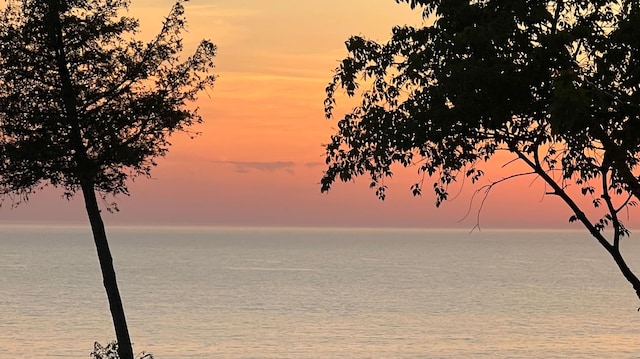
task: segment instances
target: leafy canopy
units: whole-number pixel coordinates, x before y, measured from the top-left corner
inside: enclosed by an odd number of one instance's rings
[[[421,194],[426,175],[433,178],[437,205],[448,199],[448,186],[461,177],[470,177],[475,183],[484,173],[479,166],[500,151],[507,151],[531,170],[512,174],[482,187],[486,196],[493,186],[514,177],[535,176],[542,179],[549,190],[546,194],[558,196],[574,212],[569,221],[579,221],[609,253],[640,299],[640,281],[626,264],[620,250],[621,238],[630,234],[621,221],[621,212],[640,199],[639,163],[640,156],[640,2],[633,0],[527,0],[396,0],[422,9],[425,22],[433,20],[433,24],[421,27],[396,26],[389,42],[381,44],[356,35],[345,42],[349,54],[340,64],[326,90],[325,111],[328,118],[332,117],[336,100],[336,91],[341,88],[350,96],[360,96],[360,104],[338,121],[337,131],[326,146],[326,170],[321,182],[323,192],[329,191],[336,180],[348,181],[357,176],[368,175],[379,198],[385,199],[384,178],[392,176],[392,165],[416,166],[423,178],[411,187],[415,196]],[[576,196],[586,196],[602,217],[594,221],[586,215]],[[604,228],[611,228],[610,237],[605,236]]]
[[[640,2],[600,0],[593,1],[427,0],[396,0],[424,10],[425,22],[435,18],[434,25],[421,27],[399,26],[394,28],[391,40],[382,44],[355,35],[345,43],[350,55],[342,61],[327,89],[326,114],[331,118],[336,100],[336,90],[341,86],[350,97],[359,94],[362,103],[338,122],[338,130],[326,147],[328,168],[322,180],[322,191],[328,191],[336,179],[348,182],[353,176],[368,175],[379,196],[384,199],[384,178],[392,175],[391,164],[417,165],[420,171],[438,177],[435,186],[438,204],[447,199],[447,186],[460,174],[477,179],[482,173],[476,166],[493,156],[499,148],[531,156],[541,148],[551,149],[544,158],[548,170],[561,170],[561,178],[588,181],[600,175],[603,164],[610,161],[611,187],[639,196],[638,179],[633,173],[638,164],[640,117],[640,43]],[[412,187],[415,194],[421,193],[421,182]],[[360,91],[362,83],[370,87]]]
[[[68,195],[75,193],[84,182],[103,194],[127,194],[127,178],[149,175],[157,157],[165,155],[169,146],[169,136],[176,132],[189,132],[189,127],[202,121],[197,110],[187,107],[200,91],[212,86],[215,78],[212,74],[215,45],[208,41],[202,41],[191,57],[181,58],[182,44],[181,35],[185,26],[183,1],[178,1],[164,21],[161,32],[149,43],[134,39],[140,23],[125,15],[129,0],[21,0],[9,0],[0,15],[0,192],[24,198],[46,184],[63,188]]]

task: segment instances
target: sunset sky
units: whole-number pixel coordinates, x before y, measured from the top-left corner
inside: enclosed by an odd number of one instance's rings
[[[335,120],[325,120],[323,110],[324,89],[340,59],[346,55],[344,41],[351,35],[362,35],[380,41],[387,40],[394,24],[422,24],[420,13],[392,0],[327,0],[321,1],[279,0],[191,0],[185,5],[190,30],[186,37],[186,53],[192,50],[201,38],[208,38],[218,45],[217,66],[218,80],[214,89],[202,94],[198,104],[206,123],[196,128],[203,134],[195,140],[176,137],[169,155],[160,161],[151,179],[140,179],[131,185],[131,198],[118,198],[120,213],[104,215],[108,224],[268,226],[334,226],[449,227],[472,228],[476,221],[477,206],[473,205],[469,216],[460,222],[468,211],[474,186],[469,183],[459,185],[460,193],[455,200],[436,210],[433,196],[427,187],[422,198],[412,198],[408,187],[418,179],[416,168],[397,169],[385,202],[378,201],[364,177],[352,183],[339,183],[329,194],[321,194],[319,183],[324,168],[323,145],[334,131]],[[558,199],[543,196],[544,188],[539,181],[534,182],[529,178],[508,183],[494,189],[484,206],[480,222],[483,227],[545,227],[580,228],[566,223],[571,213]],[[6,201],[0,214],[2,222],[67,223],[86,223],[83,205],[79,200],[65,201],[56,190],[46,190],[14,210]],[[129,13],[142,19],[142,38],[149,39],[159,30],[163,16],[167,14],[173,2],[169,0],[133,0]],[[337,114],[349,111],[349,104],[338,102]],[[502,174],[487,170],[489,179],[498,179]],[[491,164],[495,169],[507,162],[508,157]]]

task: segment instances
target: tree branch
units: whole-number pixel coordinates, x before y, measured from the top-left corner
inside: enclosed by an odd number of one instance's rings
[[[520,158],[550,186],[553,190],[553,194],[559,197],[569,206],[576,216],[576,218],[582,222],[585,227],[598,241],[607,251],[611,250],[612,246],[597,229],[587,217],[585,213],[580,208],[558,183],[550,177],[546,171],[540,166],[535,163],[519,150],[514,148],[514,153]]]
[[[607,180],[607,176],[609,171],[608,168],[603,166],[601,171],[602,181],[602,193],[601,198],[603,198],[606,204],[611,217],[612,224],[614,228],[614,233],[613,244],[614,248],[619,249],[619,245],[621,234],[621,225],[619,220],[610,195],[609,192]]]
[[[531,175],[535,175],[537,173],[533,171],[531,172],[527,172],[519,173],[507,176],[483,186],[475,190],[470,201],[469,207],[466,213],[459,221],[459,222],[463,220],[468,217],[471,211],[473,203],[475,198],[479,193],[484,191],[484,195],[481,201],[480,206],[477,212],[476,223],[472,229],[472,231],[476,229],[480,230],[480,218],[481,212],[488,197],[492,188],[497,185],[501,183],[515,178],[520,177]]]
[[[603,246],[612,257],[625,278],[631,284],[635,291],[638,298],[640,298],[640,281],[627,265],[625,260],[620,251],[618,246],[612,245],[592,223],[581,209],[557,183],[546,173],[542,167],[538,166],[522,152],[517,149],[512,150],[554,189],[554,194],[560,197],[571,209],[574,213],[576,217],[596,240]]]

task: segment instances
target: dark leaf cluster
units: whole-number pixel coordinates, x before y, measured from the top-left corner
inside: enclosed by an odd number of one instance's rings
[[[414,165],[423,173],[437,176],[435,188],[438,202],[446,199],[446,186],[458,176],[471,176],[478,181],[478,165],[492,157],[498,149],[530,155],[541,149],[554,151],[544,156],[548,170],[560,170],[564,179],[588,181],[601,176],[603,166],[610,169],[611,185],[620,191],[640,194],[636,172],[640,147],[640,38],[636,24],[640,22],[640,5],[633,1],[524,1],[396,0],[424,10],[425,20],[435,19],[432,25],[422,27],[400,26],[394,28],[391,39],[385,43],[378,43],[356,35],[345,42],[350,55],[342,61],[326,90],[325,107],[327,118],[333,115],[338,89],[342,88],[350,96],[359,95],[361,104],[338,121],[338,130],[326,147],[327,170],[322,180],[322,190],[327,192],[336,180],[349,181],[355,176],[368,175],[374,187],[392,174],[392,164]],[[413,193],[420,194],[420,189],[412,186]]]
[[[358,106],[338,120],[337,131],[326,145],[326,170],[321,180],[322,192],[329,191],[336,181],[348,181],[357,176],[368,176],[379,198],[385,199],[385,178],[392,176],[392,166],[416,167],[423,179],[409,188],[414,195],[421,195],[425,177],[432,177],[437,206],[449,198],[448,186],[462,177],[477,182],[484,173],[481,166],[499,151],[507,152],[531,170],[510,175],[481,187],[483,204],[492,187],[509,179],[530,175],[542,179],[548,190],[546,194],[558,196],[573,211],[570,222],[579,221],[613,257],[621,271],[640,297],[640,281],[626,264],[619,250],[620,239],[630,234],[620,219],[623,212],[640,198],[640,2],[636,0],[535,0],[523,1],[501,0],[395,0],[423,10],[425,27],[396,26],[386,44],[355,36],[346,41],[348,55],[335,70],[334,77],[326,88],[325,111],[327,118],[332,118],[340,90],[362,99]],[[585,198],[600,219],[592,221],[581,208]],[[609,240],[603,233],[606,228],[612,233]]]
[[[82,182],[89,183],[102,194],[127,194],[127,178],[141,175],[148,177],[157,157],[165,155],[170,144],[168,139],[174,132],[188,131],[189,127],[202,121],[197,111],[187,106],[200,91],[213,85],[215,78],[212,72],[216,48],[210,41],[202,41],[192,56],[186,58],[180,57],[183,47],[181,36],[185,26],[183,1],[178,1],[165,19],[160,33],[147,44],[134,38],[139,25],[136,19],[124,15],[129,0],[45,0],[8,1],[0,16],[0,192],[25,197],[45,184],[61,187],[70,195],[78,190]]]
[[[94,348],[90,355],[91,359],[121,359],[118,353],[118,346],[117,342],[113,341],[108,343],[104,346],[97,342],[94,343]],[[142,352],[136,356],[136,359],[152,359],[154,358],[152,354],[147,352]]]

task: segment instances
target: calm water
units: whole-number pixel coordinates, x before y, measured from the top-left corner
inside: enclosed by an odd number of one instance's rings
[[[608,257],[593,240],[579,232],[486,231],[472,234],[456,231],[263,229],[115,228],[109,234],[135,351],[148,350],[158,359],[215,358],[640,358],[640,303]],[[93,244],[87,228],[6,227],[0,227],[0,358],[87,358],[94,341],[107,342],[114,337]],[[627,244],[629,256],[640,259],[640,244]]]

